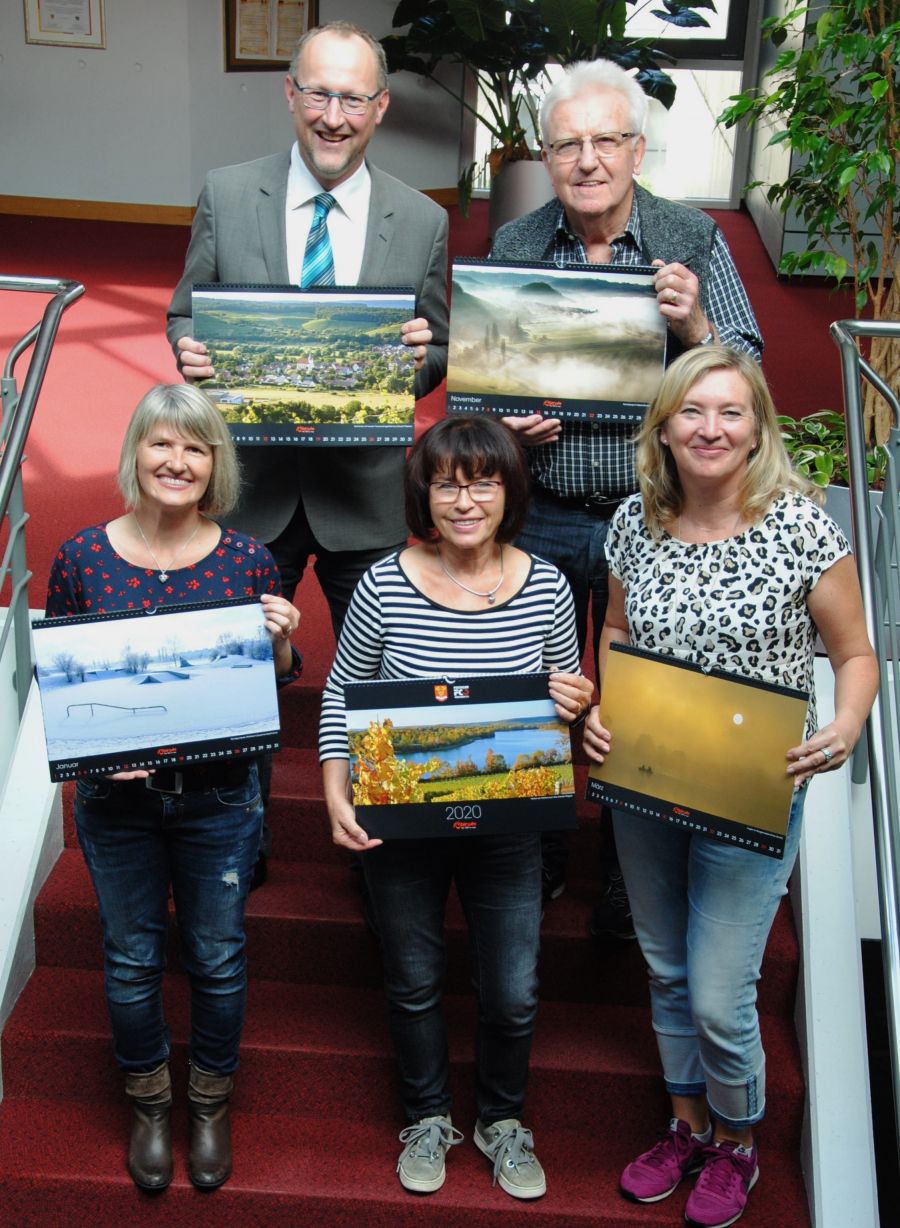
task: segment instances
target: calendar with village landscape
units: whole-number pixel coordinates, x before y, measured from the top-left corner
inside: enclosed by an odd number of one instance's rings
[[[414,400],[414,368],[412,351],[400,341],[400,325],[416,316],[414,290],[371,287],[277,287],[195,284],[192,295],[194,337],[206,344],[216,374],[202,385],[224,416],[236,443],[248,445],[342,446],[410,445],[413,440]]]

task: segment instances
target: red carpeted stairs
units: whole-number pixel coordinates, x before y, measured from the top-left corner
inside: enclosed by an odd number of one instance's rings
[[[538,1228],[602,1228],[680,1223],[688,1186],[663,1203],[641,1208],[617,1194],[617,1175],[625,1163],[653,1140],[666,1115],[649,1018],[644,969],[635,943],[598,951],[586,936],[598,842],[591,809],[574,841],[569,890],[546,910],[542,956],[542,994],[526,1117],[548,1176],[549,1193],[533,1204],[521,1204],[491,1186],[489,1165],[471,1144],[473,1011],[461,914],[454,902],[449,915],[448,1013],[451,1021],[455,1119],[467,1140],[450,1154],[444,1189],[424,1198],[403,1191],[394,1173],[401,1121],[385,1021],[377,945],[363,923],[353,874],[328,835],[313,744],[320,687],[309,683],[290,687],[282,695],[286,747],[277,760],[270,818],[276,840],[268,883],[250,897],[248,925],[251,992],[234,1107],[235,1168],[231,1182],[214,1194],[195,1191],[185,1178],[187,989],[173,936],[167,1001],[174,1042],[176,1177],[169,1190],[157,1196],[137,1192],[125,1171],[124,1154],[129,1115],[112,1055],[102,987],[100,929],[93,896],[67,811],[67,846],[36,904],[38,965],[3,1035],[4,1102],[0,1106],[0,1222],[8,1228],[216,1224],[216,1228],[376,1225],[467,1228],[532,1220]],[[809,1224],[798,1154],[804,1092],[792,1022],[798,950],[788,912],[782,909],[770,942],[761,990],[770,1084],[770,1114],[761,1132],[762,1175],[742,1223],[751,1228]]]

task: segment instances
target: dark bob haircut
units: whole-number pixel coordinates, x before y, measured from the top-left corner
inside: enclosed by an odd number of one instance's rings
[[[435,531],[429,505],[429,483],[437,477],[453,480],[459,470],[468,481],[497,476],[504,484],[505,502],[504,513],[495,538],[501,544],[511,542],[518,534],[526,518],[530,496],[530,475],[524,449],[514,433],[489,415],[447,417],[427,430],[414,445],[410,452],[405,473],[405,501],[407,521],[412,534],[424,542],[432,538]]]

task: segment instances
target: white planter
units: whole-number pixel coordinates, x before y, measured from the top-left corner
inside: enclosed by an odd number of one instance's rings
[[[851,503],[849,488],[830,484],[826,489],[825,509],[841,528],[849,540],[853,545]],[[870,490],[868,494],[871,526],[871,542],[874,562],[874,555],[880,523],[880,519],[876,510],[881,503],[883,492]]]
[[[545,204],[554,194],[550,179],[541,161],[520,160],[505,163],[491,181],[489,224],[491,238],[501,225],[518,218]]]
[[[841,528],[850,542],[853,543],[850,492],[848,487],[837,485],[828,485],[825,490],[825,509]],[[872,527],[872,545],[874,550],[879,522],[876,510],[881,500],[882,492],[870,490],[868,494]]]

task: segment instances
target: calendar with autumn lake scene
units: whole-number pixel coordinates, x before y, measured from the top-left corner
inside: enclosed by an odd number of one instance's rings
[[[344,685],[354,804],[359,822],[371,837],[396,838],[473,835],[576,827],[575,798],[569,727],[559,719],[548,691],[548,673],[360,682]]]

